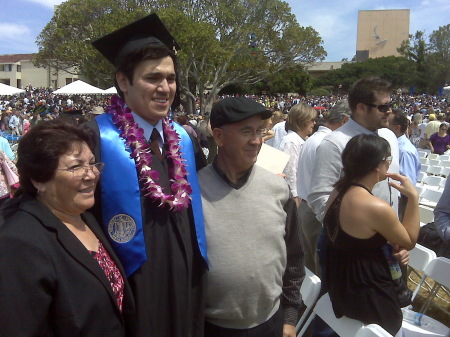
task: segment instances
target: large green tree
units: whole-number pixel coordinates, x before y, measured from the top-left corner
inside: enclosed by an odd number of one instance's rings
[[[344,92],[349,90],[353,83],[362,77],[371,76],[379,76],[388,80],[396,87],[400,88],[409,85],[411,72],[414,72],[415,66],[414,62],[402,57],[388,56],[390,57],[385,57],[370,59],[360,62],[353,62],[344,64],[340,69],[333,70],[325,74],[314,80],[314,85],[317,87],[323,86],[332,87],[337,94],[341,88]]]
[[[221,0],[217,1],[171,0],[164,1],[142,0],[68,0],[57,8],[54,16],[38,37],[39,52],[36,59],[36,64],[47,65],[51,63],[58,68],[73,67],[90,78],[98,85],[111,85],[113,70],[90,45],[91,41],[140,17],[151,11],[156,11],[161,17],[182,47],[179,53],[181,88],[185,98],[185,106],[192,112],[196,96],[200,94],[202,111],[209,108],[218,92],[224,87],[234,84],[254,84],[266,78],[271,74],[301,63],[308,64],[323,60],[326,54],[322,46],[323,41],[313,28],[300,26],[287,3],[279,0]]]
[[[403,41],[399,49],[397,49],[399,53],[408,59],[413,61],[415,64],[415,68],[411,74],[410,83],[415,86],[417,92],[427,92],[427,83],[429,79],[428,68],[427,66],[428,48],[425,35],[423,31],[417,31],[414,35],[410,35],[408,40]]]
[[[47,66],[86,76],[97,86],[110,86],[114,83],[113,74],[114,68],[91,46],[91,42],[97,38],[145,15],[146,11],[140,8],[132,1],[110,0],[69,0],[56,7],[54,16],[39,35],[36,41],[40,51],[35,55],[34,63],[38,66]]]
[[[432,79],[431,88],[434,92],[438,88],[450,83],[450,24],[440,27],[430,35],[429,42],[429,63],[431,78]]]
[[[398,51],[405,57],[415,63],[415,68],[411,78],[411,82],[416,88],[418,92],[436,93],[439,87],[443,86],[450,81],[450,24],[433,31],[428,38],[423,31],[417,31],[414,35],[410,35],[409,39],[404,41]]]

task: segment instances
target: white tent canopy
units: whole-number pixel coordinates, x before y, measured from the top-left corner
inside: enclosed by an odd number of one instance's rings
[[[113,86],[109,88],[104,90],[104,94],[117,94],[117,89]]]
[[[443,94],[446,95],[450,96],[450,86],[447,86],[443,87]]]
[[[68,95],[83,94],[104,94],[104,90],[98,88],[80,80],[71,83],[53,92],[55,94],[64,94]]]
[[[1,83],[0,84],[0,96],[7,95],[14,95],[19,94],[25,92],[25,90],[20,89]]]

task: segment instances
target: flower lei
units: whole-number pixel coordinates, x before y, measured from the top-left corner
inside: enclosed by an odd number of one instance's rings
[[[158,183],[159,173],[151,168],[152,158],[150,148],[144,137],[144,132],[134,120],[131,110],[127,107],[123,109],[124,103],[118,96],[114,95],[111,99],[111,105],[107,107],[106,112],[113,115],[113,123],[121,130],[120,137],[125,139],[126,146],[132,149],[131,157],[135,160],[136,166],[139,172],[139,180],[143,182],[144,195],[156,201],[160,202],[159,206],[167,205],[171,209],[180,211],[189,206],[192,190],[190,185],[185,178],[187,173],[185,160],[181,156],[179,144],[181,139],[170,123],[168,117],[163,118],[163,127],[167,148],[167,156],[169,159],[169,174],[172,194],[165,194],[162,188]]]

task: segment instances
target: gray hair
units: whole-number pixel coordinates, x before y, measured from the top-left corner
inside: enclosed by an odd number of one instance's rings
[[[347,100],[339,100],[331,109],[328,117],[327,122],[331,124],[335,124],[339,123],[346,117],[350,117],[351,113],[348,102]]]

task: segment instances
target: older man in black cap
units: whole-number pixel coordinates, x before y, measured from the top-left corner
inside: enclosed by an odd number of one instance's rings
[[[298,310],[301,304],[300,286],[304,276],[303,253],[299,229],[296,223],[296,206],[284,179],[254,164],[262,144],[262,120],[270,117],[272,113],[263,106],[250,99],[232,97],[213,104],[210,120],[213,135],[218,147],[218,153],[213,163],[199,172],[210,265],[208,277],[206,308],[205,337],[239,336],[280,337],[285,336],[294,337]]]
[[[115,77],[117,90],[121,98],[114,95],[105,113],[97,117],[90,125],[97,133],[100,141],[95,154],[97,159],[105,163],[105,167],[96,196],[94,212],[101,223],[124,267],[135,298],[137,317],[137,336],[172,337],[197,337],[203,335],[206,262],[206,250],[201,203],[196,171],[196,162],[201,168],[206,162],[201,151],[181,126],[170,121],[167,117],[170,108],[179,103],[176,51],[179,47],[158,17],[154,13],[92,43],[116,68]]]

